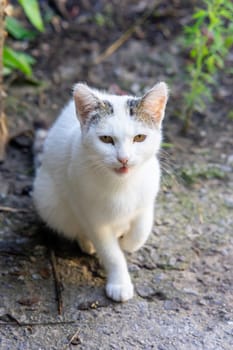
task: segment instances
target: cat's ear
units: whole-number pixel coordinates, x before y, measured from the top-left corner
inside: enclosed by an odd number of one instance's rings
[[[160,126],[164,117],[165,109],[168,97],[168,89],[167,85],[163,82],[161,82],[157,84],[142,97],[139,107],[140,111],[143,115],[148,116],[152,121],[156,123],[156,125]]]
[[[90,113],[94,111],[97,107],[99,103],[99,100],[97,96],[95,96],[94,92],[87,85],[82,83],[79,83],[74,86],[73,93],[77,115],[81,124],[83,126],[88,119],[90,115]]]

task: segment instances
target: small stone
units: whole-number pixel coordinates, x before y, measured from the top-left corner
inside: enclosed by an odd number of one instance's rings
[[[226,198],[224,201],[225,206],[228,208],[233,209],[233,198]]]
[[[128,271],[132,273],[135,272],[140,271],[140,267],[135,264],[130,264],[128,268],[130,270]]]
[[[34,297],[23,298],[19,299],[18,302],[20,304],[26,306],[31,306],[38,303],[39,302],[39,298],[36,296],[32,296]]]
[[[36,280],[40,280],[41,278],[41,276],[39,274],[35,273],[32,274],[32,279]]]
[[[30,258],[29,258],[31,262],[34,262],[32,263],[36,262],[36,258],[34,256],[30,256]]]
[[[1,175],[0,173],[0,197],[1,199],[5,199],[7,197],[9,190],[9,183],[6,181],[5,180]]]
[[[231,166],[233,166],[233,154],[229,155],[231,156],[228,156],[227,160],[227,164]]]
[[[165,300],[163,305],[165,310],[174,311],[179,311],[179,309],[176,302],[173,300]]]
[[[208,305],[207,301],[204,299],[199,299],[198,301],[197,299],[197,304],[201,306],[205,306]]]
[[[73,346],[81,344],[81,340],[79,336],[77,336],[71,341],[71,345],[75,345]]]
[[[200,132],[200,136],[202,137],[206,137],[206,133],[207,135],[206,131],[202,130]]]
[[[140,85],[137,83],[133,83],[131,86],[131,91],[136,94],[138,94],[140,91]]]
[[[25,280],[24,276],[22,275],[21,274],[18,278],[18,280],[23,281]]]
[[[142,284],[138,286],[137,285],[136,289],[139,296],[143,298],[150,298],[154,296],[155,294],[154,287],[153,289],[150,285],[146,285]]]

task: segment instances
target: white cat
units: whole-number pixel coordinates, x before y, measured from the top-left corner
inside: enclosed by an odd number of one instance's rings
[[[35,178],[33,195],[36,207],[40,215],[47,224],[59,233],[72,240],[77,240],[82,250],[90,255],[96,251],[107,273],[106,295],[116,301],[125,301],[133,297],[133,288],[123,251],[133,252],[139,249],[145,242],[150,234],[153,222],[154,208],[154,201],[159,189],[160,177],[160,169],[158,160],[156,156],[159,150],[161,141],[161,124],[164,114],[168,93],[166,83],[159,83],[141,98],[137,98],[130,96],[117,96],[98,91],[80,83],[74,86],[74,100],[67,105],[49,132],[45,144],[42,163],[38,170]]]

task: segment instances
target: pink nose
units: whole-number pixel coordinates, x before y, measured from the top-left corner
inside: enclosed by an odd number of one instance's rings
[[[119,162],[123,164],[125,166],[127,164],[128,160],[128,158],[123,158],[119,157],[117,158]]]

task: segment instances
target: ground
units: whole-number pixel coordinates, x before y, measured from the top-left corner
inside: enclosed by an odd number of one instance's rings
[[[218,83],[214,91],[214,99],[203,114],[195,113],[191,128],[186,136],[180,135],[181,121],[179,117],[187,56],[180,43],[181,27],[190,19],[191,8],[181,1],[163,2],[168,5],[159,6],[119,49],[99,64],[94,63],[95,59],[145,13],[146,2],[125,1],[121,9],[113,2],[98,1],[96,7],[81,7],[77,19],[69,22],[65,20],[50,29],[27,48],[39,59],[34,73],[43,83],[38,86],[32,86],[16,79],[7,89],[8,94],[6,107],[12,136],[5,162],[0,165],[0,343],[0,348],[4,350],[20,349],[33,350],[91,349],[226,350],[233,348],[233,194],[233,175],[232,121],[229,117],[233,106],[231,93],[233,79],[227,72],[227,67],[232,66],[233,54],[228,55],[224,72],[218,78]],[[149,240],[139,252],[126,256],[135,289],[134,299],[122,304],[115,303],[105,297],[104,291],[105,275],[96,257],[85,256],[75,244],[60,239],[47,230],[35,212],[30,194],[33,180],[33,170],[31,149],[33,134],[33,122],[42,118],[50,124],[71,93],[72,85],[78,81],[86,81],[93,86],[117,91],[121,90],[139,94],[159,80],[164,80],[169,84],[171,93],[164,125],[164,141],[172,145],[161,152],[163,179],[155,210],[155,224]],[[102,12],[103,16],[96,16],[97,11]]]

